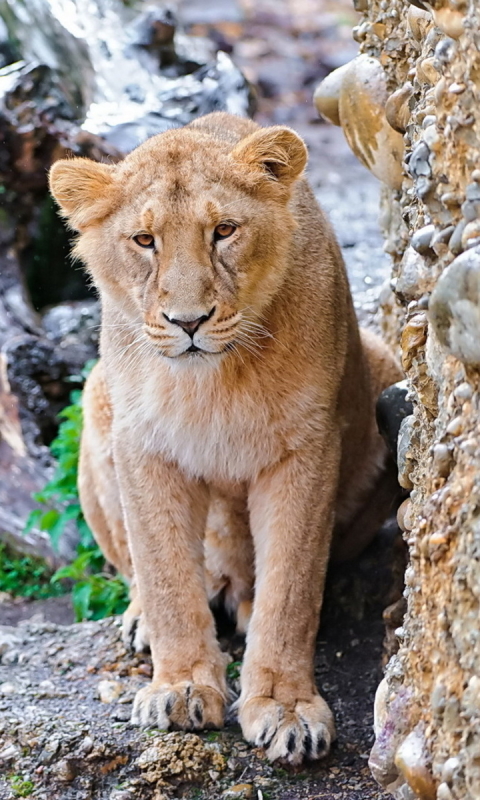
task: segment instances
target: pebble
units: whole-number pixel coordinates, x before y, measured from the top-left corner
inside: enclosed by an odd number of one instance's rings
[[[67,759],[63,759],[57,763],[52,770],[58,780],[62,782],[69,783],[73,781],[77,775],[77,771],[74,764],[71,760]]]
[[[459,255],[463,250],[463,242],[462,244],[463,235],[467,222],[464,218],[457,224],[449,242],[449,248],[453,255]]]
[[[456,399],[464,401],[471,399],[473,395],[473,390],[471,386],[466,382],[462,382],[455,388],[453,393]]]
[[[9,626],[0,626],[0,661],[2,660],[1,657],[9,650],[20,644],[20,640],[18,636],[18,632],[16,628]]]
[[[411,240],[411,245],[419,254],[424,255],[429,251],[431,242],[436,230],[434,224],[430,224],[421,228],[414,233]]]
[[[18,748],[13,744],[9,744],[0,751],[0,761],[8,761],[18,756],[19,752]]]
[[[453,800],[453,796],[446,782],[442,782],[437,789],[437,793],[436,800]]]
[[[442,345],[453,355],[469,366],[480,366],[480,247],[475,247],[457,256],[451,264],[444,270],[431,295],[428,312],[431,323]]]
[[[119,681],[107,680],[101,680],[97,687],[98,695],[101,702],[108,704],[113,702],[118,699],[123,690],[123,686]]]
[[[424,736],[420,730],[415,729],[405,738],[396,751],[395,760],[395,764],[406,780],[408,784],[415,793],[424,800],[435,800],[436,794],[436,789],[434,780],[431,771],[427,765],[426,761]]]
[[[93,750],[94,746],[94,741],[90,736],[86,736],[80,744],[79,749],[79,754],[84,756],[89,754]]]
[[[464,425],[462,417],[459,416],[453,419],[448,425],[445,432],[449,435],[456,436],[460,435],[463,430]]]
[[[436,443],[433,448],[433,465],[435,470],[440,477],[446,478],[449,474],[451,470],[452,458],[449,447],[443,443]]]
[[[426,177],[430,177],[432,172],[429,161],[430,153],[430,149],[424,141],[420,141],[415,147],[411,154],[408,164],[408,169],[413,178]]]
[[[450,757],[444,762],[442,769],[442,780],[448,784],[452,782],[455,773],[460,766],[460,761],[458,757]]]
[[[13,695],[18,693],[18,687],[14,683],[10,682],[5,682],[0,685],[0,695]]]
[[[254,786],[251,784],[244,783],[233,785],[222,793],[222,797],[226,800],[247,800],[254,797]]]

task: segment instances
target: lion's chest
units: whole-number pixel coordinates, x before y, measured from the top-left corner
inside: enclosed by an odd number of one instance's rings
[[[223,393],[207,382],[191,385],[181,382],[167,388],[153,380],[149,380],[138,395],[134,407],[134,424],[138,439],[149,452],[156,452],[175,462],[190,476],[204,479],[209,482],[240,482],[252,480],[260,471],[280,458],[282,453],[282,438],[279,434],[277,415],[272,413],[268,399],[257,392],[239,390]]]

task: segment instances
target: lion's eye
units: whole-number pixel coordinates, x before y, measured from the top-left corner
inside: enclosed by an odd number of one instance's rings
[[[222,223],[224,224],[217,225],[214,231],[214,240],[216,241],[228,238],[233,234],[236,229],[235,225],[227,223]]]
[[[149,234],[140,234],[133,237],[133,240],[140,246],[146,248],[154,248],[154,237]]]

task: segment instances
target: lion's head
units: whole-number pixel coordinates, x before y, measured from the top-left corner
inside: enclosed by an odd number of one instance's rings
[[[247,346],[264,309],[282,283],[287,263],[287,255],[295,223],[288,205],[294,184],[302,173],[307,159],[304,142],[291,130],[280,126],[259,129],[253,123],[219,113],[203,119],[214,120],[215,126],[197,124],[163,133],[148,140],[116,165],[107,165],[80,158],[57,161],[50,172],[50,188],[70,226],[79,232],[75,253],[84,261],[104,299],[115,305],[128,320],[136,324],[162,355],[173,358],[189,353],[223,353],[241,343]]]

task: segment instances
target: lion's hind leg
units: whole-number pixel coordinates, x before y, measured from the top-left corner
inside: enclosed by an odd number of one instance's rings
[[[234,497],[212,490],[206,527],[205,544],[205,571],[208,597],[211,605],[222,602],[228,614],[236,620],[237,632],[246,633],[252,609],[254,570],[253,543],[249,528],[246,496],[242,493]]]

